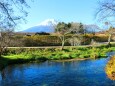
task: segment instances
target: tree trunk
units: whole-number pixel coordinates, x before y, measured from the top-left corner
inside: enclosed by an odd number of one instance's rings
[[[1,51],[0,54],[0,59],[2,56],[1,55]]]
[[[62,45],[61,50],[65,49],[64,48],[65,42],[65,37],[63,35],[62,40]]]
[[[111,47],[111,42],[110,44],[111,40],[111,36],[113,35],[109,34],[108,41],[108,46]]]
[[[1,59],[2,51],[2,47],[0,47],[0,57]]]
[[[5,47],[0,47],[0,58],[1,58],[4,51]]]
[[[64,42],[62,42],[62,45],[61,50],[65,49],[64,48]]]
[[[0,48],[0,59],[2,55],[2,48]]]

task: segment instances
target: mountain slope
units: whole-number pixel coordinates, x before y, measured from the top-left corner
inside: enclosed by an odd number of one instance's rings
[[[21,32],[45,32],[50,33],[54,32],[54,26],[57,25],[58,22],[56,20],[52,19],[48,19],[35,26],[29,28]]]

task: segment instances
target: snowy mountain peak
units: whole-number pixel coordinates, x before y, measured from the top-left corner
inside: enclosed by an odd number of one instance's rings
[[[58,22],[54,19],[48,19],[44,21],[37,25],[45,26],[48,26],[57,25]]]
[[[51,33],[55,31],[55,30],[54,26],[58,24],[58,22],[56,20],[52,19],[48,19],[36,25],[25,30],[22,32],[46,32]]]

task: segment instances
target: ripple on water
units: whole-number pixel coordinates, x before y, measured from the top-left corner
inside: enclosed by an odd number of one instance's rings
[[[96,60],[89,60],[81,61],[63,62],[55,62],[47,61],[43,63],[39,63],[23,64],[15,65],[7,67],[4,71],[5,75],[3,81],[0,74],[0,83],[4,84],[4,86],[39,86],[111,86],[111,85],[115,86],[115,81],[111,81],[106,75],[104,69],[107,62],[107,59],[100,59]],[[1,84],[0,86],[2,86]]]

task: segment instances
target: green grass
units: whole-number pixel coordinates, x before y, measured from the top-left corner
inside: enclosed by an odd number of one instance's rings
[[[0,59],[0,69],[1,69],[8,65],[13,64],[17,64],[21,63],[30,62],[36,61],[39,62],[49,60],[61,60],[70,59],[83,58],[87,58],[94,59],[99,58],[106,57],[106,53],[111,51],[115,51],[115,47],[108,48],[105,46],[101,46],[99,47],[74,47],[66,48],[63,50],[58,49],[60,48],[54,48],[38,49],[33,49],[35,48],[28,49],[22,48],[24,49],[20,48],[8,49],[7,50],[4,54]]]

